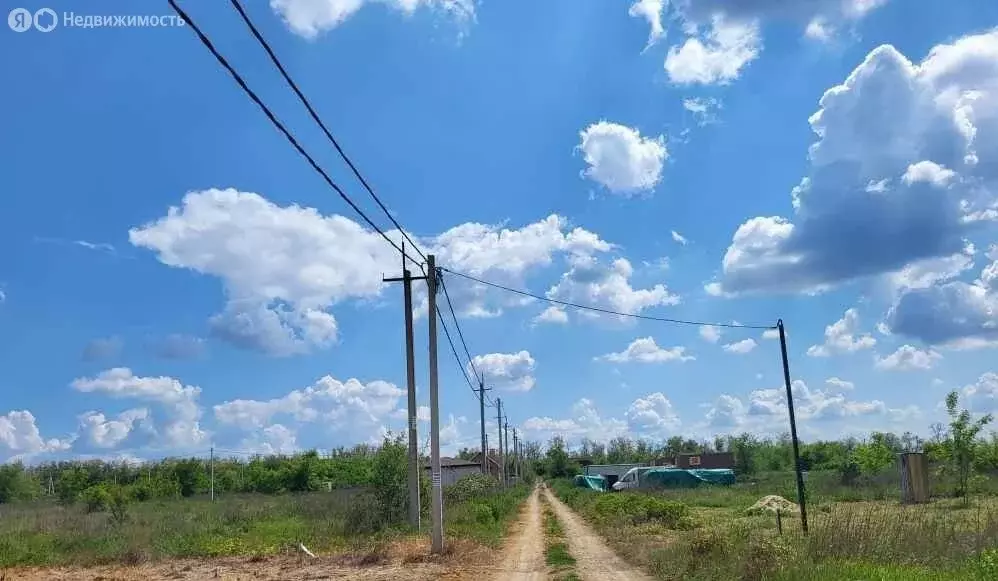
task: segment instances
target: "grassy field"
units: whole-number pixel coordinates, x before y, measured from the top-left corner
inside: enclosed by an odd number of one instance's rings
[[[373,523],[363,495],[354,489],[337,491],[274,495],[250,494],[225,496],[214,501],[201,497],[130,503],[121,515],[111,511],[88,512],[84,504],[65,506],[50,501],[0,505],[0,567],[27,565],[86,565],[110,563],[132,563],[170,558],[239,555],[259,556],[293,552],[299,541],[316,554],[355,551],[395,538],[421,534],[400,523]],[[492,547],[499,545],[508,521],[516,515],[517,508],[529,490],[524,486],[505,491],[478,491],[445,501],[445,521],[447,537],[471,540]]]
[[[585,517],[627,561],[640,565],[660,579],[779,580],[856,581],[931,580],[978,581],[998,579],[998,497],[975,497],[967,506],[960,500],[942,499],[923,506],[904,507],[878,489],[840,491],[815,486],[809,504],[810,535],[802,536],[798,514],[783,515],[783,535],[778,534],[775,513],[749,517],[745,510],[766,494],[780,494],[790,499],[797,498],[777,482],[742,483],[731,487],[645,493],[599,493],[573,487],[570,481],[552,482],[552,489],[574,509]]]

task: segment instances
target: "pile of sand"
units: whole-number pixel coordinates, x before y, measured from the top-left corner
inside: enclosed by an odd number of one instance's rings
[[[799,506],[796,504],[778,495],[769,495],[762,498],[746,511],[748,515],[774,514],[778,512],[782,514],[790,514],[799,512]]]

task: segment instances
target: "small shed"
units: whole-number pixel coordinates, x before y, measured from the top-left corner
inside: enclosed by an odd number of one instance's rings
[[[465,460],[448,457],[441,457],[441,482],[443,486],[448,486],[453,484],[465,476],[481,474],[481,463],[469,460]],[[432,480],[431,465],[428,463],[423,466],[428,478]]]
[[[930,493],[927,461],[924,453],[909,452],[899,454],[899,466],[901,474],[901,495],[903,504],[911,504],[928,502]]]

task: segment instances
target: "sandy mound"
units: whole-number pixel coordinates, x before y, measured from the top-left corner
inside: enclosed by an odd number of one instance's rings
[[[774,513],[788,514],[799,512],[799,506],[796,504],[778,495],[770,495],[762,498],[746,511],[748,515],[754,515]]]

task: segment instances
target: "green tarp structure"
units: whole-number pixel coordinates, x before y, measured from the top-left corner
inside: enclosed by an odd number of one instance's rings
[[[688,469],[666,468],[656,468],[644,472],[640,477],[640,487],[679,488],[689,488],[696,487],[702,484],[725,485],[731,485],[735,483],[735,475],[732,469]]]
[[[574,482],[575,486],[580,487],[587,488],[598,491],[607,491],[608,487],[606,478],[600,475],[585,475],[579,474],[574,477]]]

